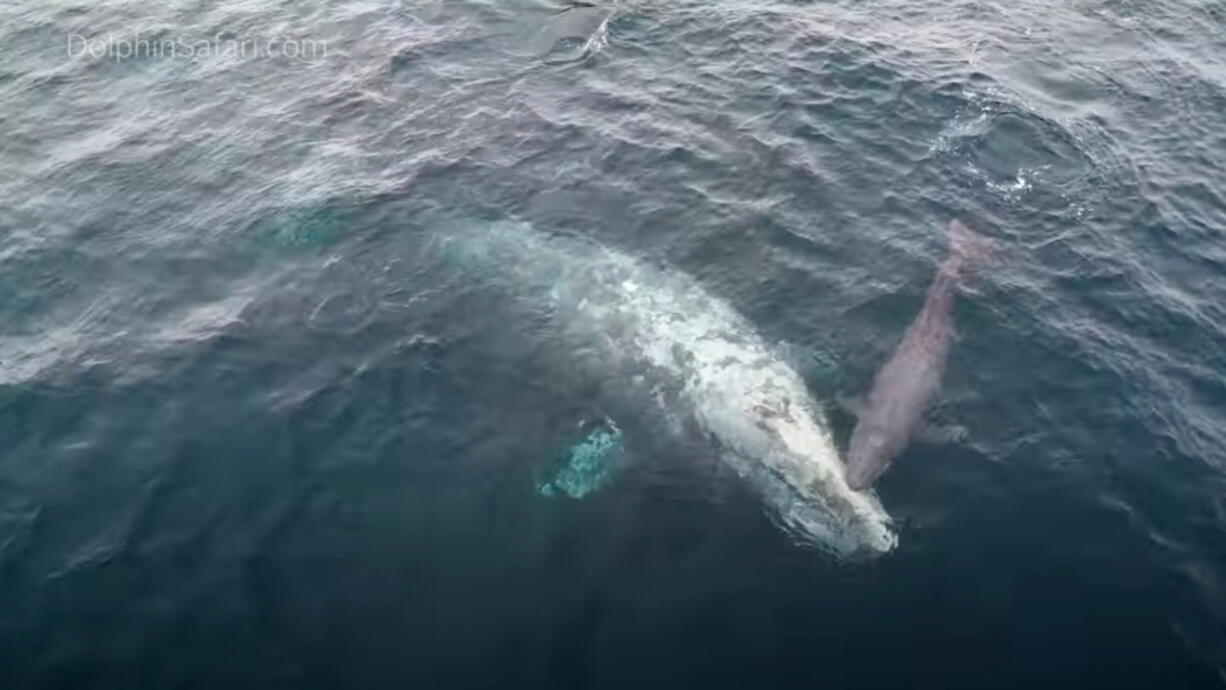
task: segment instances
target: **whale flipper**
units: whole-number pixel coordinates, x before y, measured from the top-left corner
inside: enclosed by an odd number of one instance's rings
[[[964,442],[969,436],[969,432],[966,427],[959,425],[937,425],[930,424],[922,426],[916,438],[921,442],[936,445],[941,445]]]
[[[551,62],[563,62],[581,59],[591,53],[603,40],[608,21],[614,12],[610,9],[583,4],[565,9],[553,15],[540,30],[532,42],[531,54]]]
[[[845,411],[858,419],[862,414],[866,405],[864,394],[856,394],[851,396],[844,396],[839,398],[839,405]]]

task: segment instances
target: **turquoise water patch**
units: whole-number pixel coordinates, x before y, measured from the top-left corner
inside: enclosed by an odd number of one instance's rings
[[[340,236],[340,214],[338,210],[326,207],[309,207],[307,208],[290,208],[257,221],[251,225],[248,231],[257,243],[273,247],[303,249],[327,245]]]
[[[600,425],[559,455],[537,483],[536,491],[543,496],[550,497],[566,496],[577,499],[582,498],[608,483],[624,458],[623,432],[610,420],[605,420]]]

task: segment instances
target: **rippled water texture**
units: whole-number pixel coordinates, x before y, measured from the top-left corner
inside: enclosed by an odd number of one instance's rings
[[[0,6],[0,682],[5,688],[760,687],[1219,687],[1226,679],[1226,243],[1226,11],[1220,1],[780,2],[626,0],[573,9],[527,0],[280,2],[8,0]],[[439,257],[437,235],[515,222],[543,236],[578,236],[694,283],[741,315],[803,377],[843,448],[852,421],[835,402],[865,389],[919,308],[954,216],[994,237],[1003,251],[957,306],[958,332],[936,418],[967,429],[964,441],[914,444],[876,488],[898,531],[898,548],[869,562],[843,563],[794,540],[691,422],[660,413],[676,393],[658,371],[608,367],[600,349],[583,347],[539,290],[551,271],[528,258],[509,266]],[[319,56],[72,57],[72,39],[309,39],[327,45]],[[604,419],[618,428],[620,469],[582,499],[538,493],[541,471]]]

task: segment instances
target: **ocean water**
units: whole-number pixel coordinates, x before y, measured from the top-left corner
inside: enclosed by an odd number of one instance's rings
[[[1208,688],[1226,685],[1226,11],[1220,0],[1054,2],[611,0],[571,9],[542,0],[6,1],[0,16],[0,688],[895,688]],[[599,270],[552,248],[585,241],[669,277],[640,291],[682,280],[747,325],[723,336],[796,373],[835,446],[844,449],[853,421],[837,402],[865,389],[918,310],[955,217],[994,239],[998,257],[957,300],[957,332],[935,420],[966,430],[956,441],[914,443],[875,488],[898,545],[874,558],[842,559],[801,539],[779,519],[780,499],[728,461],[700,421],[721,400],[686,397],[687,334],[652,360],[618,356],[638,333],[639,318],[579,319],[558,304],[599,308],[614,283],[590,283]],[[597,428],[617,429],[618,465],[580,497],[541,494],[542,474]],[[510,253],[448,243],[511,224],[541,244]]]

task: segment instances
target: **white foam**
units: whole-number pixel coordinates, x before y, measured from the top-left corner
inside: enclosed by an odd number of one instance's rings
[[[897,542],[889,517],[873,493],[853,491],[845,481],[842,462],[816,405],[798,374],[774,352],[739,313],[701,288],[692,278],[680,272],[655,268],[619,252],[571,237],[545,237],[522,224],[497,224],[480,238],[520,256],[514,269],[521,278],[543,277],[549,284],[547,293],[560,320],[577,338],[589,333],[605,349],[611,365],[668,376],[681,386],[680,402],[720,449],[721,458],[757,491],[779,521],[798,537],[840,556],[889,551]]]

